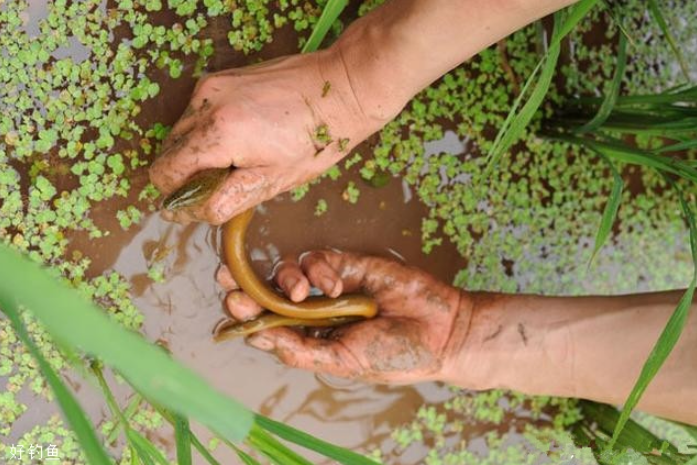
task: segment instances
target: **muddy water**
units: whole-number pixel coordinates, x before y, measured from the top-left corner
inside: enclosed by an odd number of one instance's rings
[[[88,274],[95,275],[113,269],[123,274],[131,282],[134,302],[145,315],[144,333],[150,340],[163,342],[178,359],[204,376],[222,391],[234,397],[252,409],[346,447],[365,452],[390,442],[389,435],[396,427],[412,420],[417,408],[427,402],[440,402],[453,395],[445,387],[432,383],[408,387],[372,386],[321,377],[282,366],[270,356],[247,347],[241,340],[214,344],[210,331],[224,315],[222,305],[223,293],[213,280],[219,261],[219,231],[203,224],[184,226],[163,222],[156,213],[146,217],[139,226],[123,233],[115,219],[115,212],[127,204],[123,199],[96,205],[91,216],[100,227],[110,231],[109,238],[91,242],[77,233],[71,240],[71,247],[88,255],[94,262]],[[427,211],[399,178],[378,189],[366,185],[354,174],[344,174],[338,181],[326,181],[312,190],[302,202],[293,202],[285,195],[264,204],[251,225],[248,244],[254,267],[261,276],[268,276],[276,259],[283,254],[295,254],[306,250],[329,247],[394,257],[450,281],[465,264],[451,246],[438,247],[428,256],[420,251],[420,224]],[[169,80],[164,71],[152,70],[152,78],[161,84],[162,94],[144,106],[139,122],[145,128],[156,122],[173,124],[186,106],[194,84],[192,79]],[[212,21],[207,31],[219,51],[210,61],[209,71],[220,70],[254,61],[295,52],[296,37],[289,28],[280,31],[276,40],[260,56],[243,57],[239,54],[226,53],[229,18]],[[48,417],[56,407],[31,397],[23,400],[32,408],[16,425],[15,434],[20,434]],[[109,417],[97,392],[77,379],[72,383],[90,415],[96,422]],[[353,206],[342,199],[341,194],[349,180],[354,180],[361,190],[359,203]],[[418,463],[427,453],[423,447],[415,446],[391,463]],[[31,2],[29,30],[37,32],[37,22],[45,12],[40,6],[45,2]],[[147,277],[147,269],[157,262],[164,265],[165,282],[155,283]],[[147,172],[141,171],[131,175],[135,194],[147,181]],[[320,217],[314,215],[315,204],[320,198],[326,200],[329,212]],[[450,135],[440,149],[463,150],[464,146]],[[85,59],[85,49],[76,45],[75,50],[60,51],[78,60]],[[153,439],[171,450],[172,444],[168,434],[155,433]],[[234,459],[220,450],[221,463],[234,463]],[[170,25],[172,18],[162,14],[157,20]],[[463,434],[463,439],[483,434],[474,430]],[[120,398],[126,397],[125,389],[114,386]],[[185,76],[193,65],[189,61],[184,68]]]
[[[212,278],[220,262],[218,251],[219,231],[206,225],[179,226],[162,221],[158,215],[151,215],[145,222],[141,230],[122,248],[111,265],[104,262],[98,251],[91,256],[103,267],[116,269],[132,282],[135,304],[146,314],[145,331],[147,338],[164,342],[177,358],[203,375],[224,392],[238,399],[252,409],[320,435],[324,438],[354,449],[366,450],[379,446],[396,426],[409,421],[423,402],[442,399],[449,395],[446,389],[435,384],[407,387],[370,386],[336,379],[328,379],[282,366],[268,355],[248,347],[240,340],[217,344],[212,341],[211,330],[224,315],[221,303],[224,295]],[[258,275],[267,277],[278,255],[328,247],[398,257],[449,280],[463,264],[454,251],[446,247],[439,248],[428,256],[420,251],[420,221],[425,209],[414,200],[405,201],[403,184],[397,178],[381,189],[363,186],[359,203],[352,206],[340,198],[347,178],[345,174],[338,182],[327,181],[310,192],[302,202],[292,202],[287,195],[266,203],[260,208],[250,228],[248,248]],[[148,266],[158,257],[164,262],[166,282],[156,285],[146,275]],[[329,205],[328,213],[318,218],[313,214],[317,198],[324,198]]]

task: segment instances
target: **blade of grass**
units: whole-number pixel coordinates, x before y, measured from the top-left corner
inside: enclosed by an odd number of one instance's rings
[[[528,99],[524,104],[519,113],[515,114],[517,108],[515,104],[496,138],[492,148],[488,156],[487,167],[484,172],[484,176],[488,177],[503,155],[522,135],[525,129],[540,106],[550,87],[560,52],[560,44],[551,45],[543,63],[539,73],[540,75]],[[515,103],[520,103],[525,92],[531,82],[529,78]]]
[[[167,465],[167,462],[160,450],[147,439],[131,428],[104,376],[103,372],[98,362],[94,361],[91,365],[91,370],[97,381],[101,389],[110,410],[117,420],[123,429],[127,440],[130,446],[136,453],[137,457],[145,463],[145,465],[150,465],[156,462],[162,465]]]
[[[693,148],[697,148],[697,137],[696,139],[684,141],[682,142],[662,147],[656,150],[657,153],[674,152],[688,150]]]
[[[629,418],[630,413],[635,407],[651,381],[655,376],[676,344],[681,334],[691,310],[697,281],[697,227],[692,209],[685,199],[682,191],[670,178],[666,178],[678,194],[682,211],[687,221],[689,229],[690,244],[694,270],[691,281],[688,287],[666,325],[643,367],[639,377],[626,401],[616,425],[608,447],[612,449]]]
[[[205,460],[211,465],[221,465],[212,455],[204,445],[200,441],[194,434],[191,434],[191,442],[194,447]]]
[[[593,260],[606,241],[610,234],[618,212],[622,197],[624,183],[620,174],[612,162],[601,152],[595,152],[608,164],[613,176],[613,186],[609,197],[604,209],[600,224],[595,238],[595,242],[592,254],[588,264],[589,267]]]
[[[617,63],[614,76],[603,102],[594,118],[580,128],[575,132],[581,133],[590,132],[597,129],[607,120],[615,106],[618,98],[623,77],[624,77],[627,61],[627,41],[624,35],[620,34],[618,46]]]
[[[256,415],[255,419],[257,424],[261,427],[283,439],[319,453],[344,465],[376,465],[375,462],[363,456],[343,448],[341,448],[321,440],[294,428],[261,415]]]
[[[123,413],[124,419],[129,420],[133,416],[143,400],[142,396],[136,392],[132,397]],[[114,426],[107,436],[105,443],[108,444],[112,444],[117,438],[121,429],[121,422],[115,422]]]
[[[127,437],[130,443],[131,443],[138,448],[140,458],[145,461],[154,465],[156,463],[160,465],[170,465],[167,459],[160,450],[140,433],[133,429],[127,429]]]
[[[68,423],[76,435],[88,462],[93,465],[112,465],[112,462],[103,448],[86,414],[73,395],[50,365],[45,359],[36,345],[29,335],[21,319],[19,308],[16,300],[8,297],[12,294],[3,293],[0,297],[0,308],[7,316],[18,337],[22,342],[36,362],[47,383],[53,391],[56,399]],[[0,267],[0,269],[12,269],[10,268]]]
[[[199,453],[212,465],[220,465],[220,463],[216,460],[193,432],[189,428],[189,438],[190,442]],[[153,403],[152,406],[174,429],[175,425],[175,414]]]
[[[561,42],[577,25],[597,4],[599,0],[581,0],[569,8],[569,12],[566,16],[564,20],[559,26],[550,43],[550,49],[554,44],[559,45]]]
[[[247,438],[248,444],[274,462],[283,465],[313,465],[312,463],[287,447],[271,435],[255,424]]]
[[[648,0],[648,8],[660,28],[675,56],[680,66],[686,80],[690,81],[689,69],[679,48],[675,40],[670,31],[670,29],[664,16],[656,0]]]
[[[348,4],[348,0],[329,0],[325,6],[320,17],[309,38],[302,49],[302,53],[314,52],[318,49],[332,25],[336,20]]]
[[[591,9],[597,4],[599,0],[581,0],[569,9],[569,13],[565,16],[555,13],[555,29],[546,54],[527,79],[522,91],[516,100],[495,140],[487,158],[487,166],[483,174],[487,178],[504,153],[519,139],[541,105],[548,91],[555,72],[561,49],[561,42]],[[537,77],[539,72],[539,77],[528,99],[518,114],[516,112],[527,90]]]
[[[192,465],[191,439],[191,433],[188,420],[180,415],[175,414],[174,421],[175,438],[177,459],[178,465]]]
[[[603,0],[603,5],[610,16],[621,32],[632,47],[637,46],[634,40],[629,33],[625,27],[622,20],[620,18],[620,13],[616,12],[614,6],[616,6],[612,4],[607,0]]]
[[[242,450],[237,447],[236,448],[233,444],[233,447],[236,453],[245,465],[260,465],[260,463],[255,459]]]
[[[253,421],[253,414],[237,402],[224,396],[214,389],[201,377],[172,359],[160,349],[147,342],[140,336],[125,329],[104,314],[102,310],[82,298],[77,292],[58,282],[40,266],[23,257],[15,251],[3,245],[0,249],[0,270],[4,270],[0,280],[0,298],[6,307],[17,301],[28,307],[54,339],[67,346],[78,348],[110,365],[127,378],[142,395],[174,411],[198,421],[232,441],[239,441],[245,438]]]
[[[603,140],[594,140],[561,134],[543,134],[543,136],[552,139],[585,146],[594,151],[605,154],[610,159],[626,163],[649,167],[657,169],[662,172],[668,172],[676,175],[693,182],[697,182],[697,169],[691,166],[689,162],[673,158],[663,156],[629,146],[615,139],[607,138]]]

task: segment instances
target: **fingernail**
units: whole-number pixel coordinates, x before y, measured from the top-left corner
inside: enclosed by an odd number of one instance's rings
[[[272,340],[265,336],[261,335],[251,335],[247,340],[248,344],[257,349],[268,352],[274,349],[274,344]]]

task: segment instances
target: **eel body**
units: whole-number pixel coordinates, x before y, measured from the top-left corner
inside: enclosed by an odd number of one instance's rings
[[[248,335],[263,329],[282,326],[333,326],[361,319],[374,317],[377,312],[377,304],[372,298],[359,294],[347,294],[336,298],[322,297],[310,297],[302,302],[293,302],[270,287],[256,276],[248,260],[245,246],[247,229],[255,210],[250,209],[228,221],[223,227],[222,239],[225,260],[233,278],[242,290],[261,306],[271,312],[262,315],[258,319],[233,325],[220,325],[215,332],[216,341],[240,335]]]
[[[214,331],[214,340],[219,341],[239,336],[246,336],[264,329],[285,326],[334,326],[373,317],[377,314],[377,304],[372,298],[359,294],[348,294],[336,298],[322,297],[311,297],[300,303],[293,302],[269,286],[257,277],[249,262],[245,246],[246,232],[254,213],[253,207],[230,220],[223,227],[222,239],[225,260],[233,278],[242,290],[261,306],[268,310],[255,320],[238,323],[229,320],[221,322]],[[167,197],[163,203],[163,209],[175,210],[202,203],[207,200],[229,173],[229,169],[209,169],[197,174],[186,184]]]

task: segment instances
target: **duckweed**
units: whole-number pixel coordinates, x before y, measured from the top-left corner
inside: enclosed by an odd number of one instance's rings
[[[71,247],[69,238],[77,232],[95,240],[109,236],[89,216],[94,207],[107,200],[120,205],[116,218],[124,230],[138,224],[145,210],[154,210],[159,194],[150,184],[133,189],[135,174],[143,169],[171,128],[159,123],[147,128],[138,123],[143,106],[159,95],[161,78],[201,73],[216,49],[204,32],[211,21],[226,17],[231,28],[227,38],[231,47],[245,54],[259,53],[280,28],[293,28],[301,46],[327,0],[179,0],[47,1],[45,12],[36,12],[27,0],[5,0],[0,11],[0,226],[2,240],[45,264],[127,327],[139,330],[143,317],[130,300],[129,284],[122,275],[108,271],[96,277],[87,274],[92,261]],[[430,210],[422,225],[423,248],[427,252],[449,239],[469,261],[455,282],[468,288],[551,293],[619,292],[683,286],[690,272],[685,230],[674,196],[654,174],[625,167],[624,173],[642,187],[626,192],[614,245],[601,251],[591,272],[584,271],[610,182],[603,167],[580,149],[535,138],[541,119],[563,102],[563,94],[595,95],[611,74],[614,26],[606,27],[607,42],[585,46],[581,40],[599,17],[598,11],[573,34],[574,50],[561,69],[562,87],[548,96],[548,104],[510,157],[505,157],[492,177],[481,179],[485,154],[514,96],[515,86],[503,68],[500,51],[492,47],[421,92],[401,114],[381,131],[371,156],[351,155],[342,169],[358,168],[368,181],[387,173],[404,178]],[[547,455],[562,463],[574,454],[583,463],[590,463],[590,450],[577,450],[562,430],[579,418],[573,400],[527,397],[496,391],[478,394],[458,392],[445,403],[422,406],[414,421],[394,431],[395,450],[375,450],[375,459],[398,453],[416,441],[436,445],[424,459],[427,464],[508,463]],[[0,435],[7,436],[28,407],[19,400],[23,391],[51,397],[30,356],[23,350],[6,321],[0,320],[0,375],[7,381],[0,397]],[[669,47],[653,39],[635,42],[624,87],[627,92],[655,91],[679,83]],[[524,443],[508,445],[509,433],[488,433],[483,440],[492,448],[486,457],[471,451],[460,433],[473,421],[495,426],[521,408],[535,420],[551,409],[555,414],[540,428],[524,425]],[[65,462],[83,463],[74,435],[54,416],[19,437],[17,444],[56,443]],[[529,46],[537,42],[537,30],[532,26],[507,39],[506,58],[516,76],[525,77],[538,59]],[[423,143],[440,140],[447,131],[454,131],[468,148],[466,154],[441,152],[426,155]],[[627,0],[636,36],[659,37],[654,24],[645,20],[643,1]],[[67,364],[37,324],[28,327],[52,366],[59,370]],[[133,420],[146,429],[159,429],[163,419],[144,407]],[[697,24],[672,20],[679,43],[697,36]],[[683,1],[667,12],[673,19],[695,17],[697,5]],[[153,21],[154,14],[166,9],[175,12],[173,25]],[[361,192],[351,181],[343,192],[347,201],[356,203]],[[156,282],[164,278],[159,262],[149,265],[148,276]],[[365,0],[359,7],[360,16],[381,4],[383,0]],[[340,180],[341,168],[331,168],[323,179]],[[310,188],[310,183],[292,192],[300,200]],[[314,213],[324,214],[327,203],[320,199]],[[5,441],[0,441],[0,456],[6,456]],[[337,34],[343,26],[338,20],[333,29]],[[126,451],[121,463],[131,463]]]

